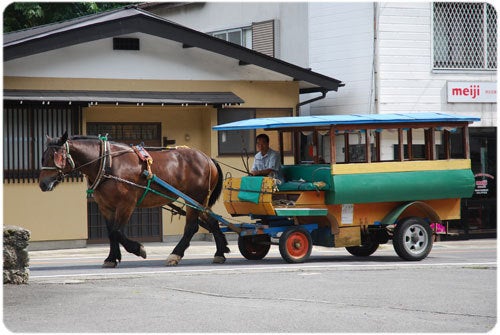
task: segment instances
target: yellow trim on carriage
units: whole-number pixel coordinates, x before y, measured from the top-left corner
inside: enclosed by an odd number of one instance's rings
[[[471,163],[470,159],[453,159],[451,160],[415,161],[393,162],[356,163],[344,164],[332,164],[331,171],[332,175],[357,174],[380,173],[406,172],[413,171],[453,170],[471,169]]]

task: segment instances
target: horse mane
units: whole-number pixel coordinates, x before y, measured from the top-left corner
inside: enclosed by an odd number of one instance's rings
[[[90,135],[74,135],[69,139],[74,140],[99,140],[99,138],[98,136]]]

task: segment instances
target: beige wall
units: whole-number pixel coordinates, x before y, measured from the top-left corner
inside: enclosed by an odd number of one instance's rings
[[[26,184],[22,183],[3,184],[3,219],[4,225],[16,225],[30,230],[32,241],[76,240],[87,239],[87,219],[86,182],[65,182],[58,185],[53,192],[42,192],[37,183]]]
[[[42,193],[36,184],[4,184],[4,224],[20,225],[32,231],[32,241],[49,241],[83,239],[87,239],[87,203],[85,194],[86,182],[60,184],[53,192]],[[240,108],[288,108],[294,111],[299,100],[297,82],[284,82],[192,81],[129,80],[93,79],[32,78],[4,77],[4,88],[9,89],[107,90],[141,91],[233,92],[245,101]],[[176,140],[176,145],[186,145],[200,149],[209,155],[237,168],[243,168],[241,157],[217,157],[217,133],[210,128],[217,124],[217,110],[209,106],[165,107],[159,106],[111,105],[100,104],[83,109],[83,133],[87,122],[162,122],[162,137]],[[183,233],[184,225],[184,218],[180,219],[177,215],[172,219],[169,212],[163,210],[163,235],[178,235]],[[222,203],[218,202],[213,209],[218,214],[228,216]],[[242,173],[221,165],[225,176],[228,171],[234,176],[241,176]],[[186,142],[186,133],[191,138]]]
[[[268,107],[291,108],[295,108],[299,100],[299,91],[298,82],[291,81],[283,82],[241,81],[193,81],[189,80],[181,81],[139,80],[88,79],[44,78],[18,77],[4,77],[4,89],[10,89],[71,90],[106,90],[129,91],[198,92],[232,92],[242,98],[246,102],[240,107],[253,108],[264,108]]]
[[[86,133],[85,123],[90,122],[161,122],[162,137],[168,137],[169,140],[176,139],[176,145],[185,145],[199,149],[205,152],[209,153],[210,149],[210,144],[206,139],[205,130],[210,124],[211,107],[172,107],[150,106],[113,106],[98,105],[93,107],[84,108],[84,127],[83,132]],[[189,140],[186,140],[186,135],[189,135]]]

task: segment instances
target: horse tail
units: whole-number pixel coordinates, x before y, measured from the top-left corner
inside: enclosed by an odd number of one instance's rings
[[[217,161],[212,158],[212,160],[215,165],[217,169],[217,177],[218,179],[216,187],[215,187],[210,196],[208,203],[208,208],[212,207],[220,196],[222,192],[223,180],[223,173],[221,168]]]

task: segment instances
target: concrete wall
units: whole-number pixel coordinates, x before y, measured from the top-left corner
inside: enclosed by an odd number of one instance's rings
[[[395,3],[377,3],[378,32],[377,37],[377,64],[378,112],[385,113],[403,111],[407,112],[418,111],[442,111],[481,117],[481,121],[473,126],[496,126],[497,118],[497,103],[447,103],[447,94],[446,87],[448,81],[497,81],[496,71],[437,71],[432,68],[432,3],[425,2]]]
[[[345,87],[340,88],[338,92],[329,93],[325,99],[312,103],[310,109],[310,114],[338,114],[369,113],[373,112],[373,87],[374,35],[373,19],[374,11],[374,5],[370,2],[340,3],[335,2],[310,2],[309,7],[309,60],[312,70],[341,80],[346,83]]]

